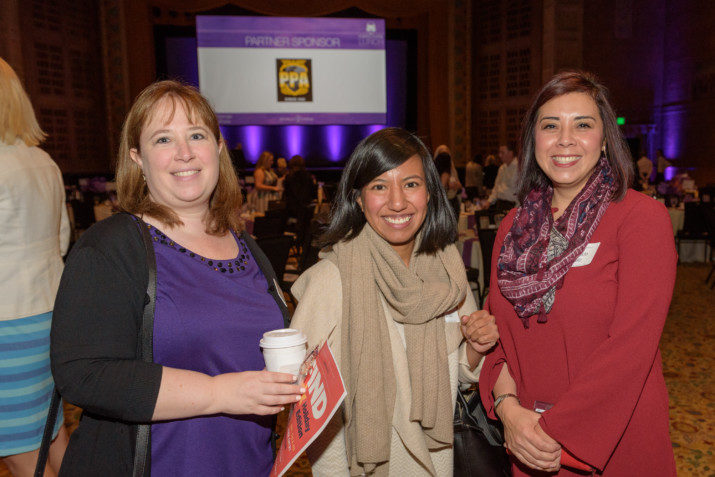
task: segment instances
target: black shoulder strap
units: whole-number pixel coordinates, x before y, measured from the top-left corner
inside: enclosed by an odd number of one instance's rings
[[[270,262],[253,238],[248,234],[244,232],[240,236],[246,243],[268,283],[268,291],[277,303],[282,314],[284,323],[284,327],[288,328],[290,325],[290,317],[283,297],[278,295],[283,293],[281,289],[276,286],[277,281],[275,273]]]
[[[34,474],[34,477],[43,477],[46,463],[48,457],[49,447],[52,439],[52,435],[61,401],[59,393],[53,385],[52,396],[47,419],[45,425],[41,444]]]
[[[152,340],[156,290],[156,265],[153,245],[145,223],[140,218],[136,224],[140,229],[146,253],[148,273],[147,300],[145,304],[140,335],[139,351],[143,360],[151,362],[153,358]],[[59,392],[54,386],[49,409],[34,475],[36,477],[44,477],[44,472],[54,429],[61,401]],[[138,425],[135,452],[134,471],[133,475],[139,477],[150,473],[150,455],[148,451],[150,444],[150,425]],[[131,214],[120,214],[126,217],[127,221],[134,223]]]
[[[153,362],[153,328],[156,294],[156,262],[152,240],[146,225],[140,218],[138,222],[145,248],[148,276],[148,282],[139,341],[140,357],[144,362]],[[133,477],[149,476],[151,471],[150,438],[150,424],[139,424],[137,427],[134,462]]]

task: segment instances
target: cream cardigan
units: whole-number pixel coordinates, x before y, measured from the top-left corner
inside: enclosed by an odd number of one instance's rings
[[[63,268],[62,256],[68,251],[70,229],[65,202],[65,192],[60,170],[47,153],[36,147],[29,147],[19,140],[11,145],[0,142],[0,254],[0,321],[21,318],[52,311]]]
[[[453,472],[453,454],[451,446],[432,451],[428,450],[418,423],[409,420],[411,398],[403,326],[392,319],[387,304],[383,299],[383,305],[390,334],[394,367],[397,382],[395,406],[392,425],[391,451],[388,471],[390,476],[451,476]],[[338,363],[340,359],[342,300],[342,288],[340,274],[336,265],[328,260],[322,260],[299,277],[291,289],[294,296],[300,301],[291,322],[291,327],[299,329],[307,335],[309,347],[314,346],[326,339]],[[314,476],[348,476],[349,472],[343,427],[343,415],[340,409],[323,432],[308,450]],[[474,371],[470,371],[465,348],[463,344],[448,356],[453,403],[456,398],[457,382],[472,383],[477,381],[483,359]],[[459,311],[460,316],[471,313],[477,309],[474,297],[469,292]],[[455,323],[445,326],[459,326]]]

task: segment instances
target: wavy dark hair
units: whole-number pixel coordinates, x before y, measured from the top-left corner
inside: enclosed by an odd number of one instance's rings
[[[329,247],[343,240],[348,241],[357,236],[366,224],[366,218],[357,201],[363,187],[380,175],[401,165],[413,156],[418,155],[423,165],[429,198],[425,220],[421,228],[422,238],[417,254],[433,254],[457,240],[457,225],[453,210],[450,206],[428,149],[416,135],[399,128],[386,128],[372,134],[360,142],[351,155],[344,169],[332,207],[330,224],[320,239],[321,246]]]
[[[537,94],[522,122],[520,140],[519,163],[520,170],[518,192],[519,201],[523,203],[531,189],[546,188],[551,182],[538,165],[535,156],[535,131],[539,109],[551,99],[568,93],[584,93],[593,99],[596,104],[603,124],[606,155],[614,175],[615,185],[612,200],[618,201],[624,197],[634,174],[630,153],[617,124],[616,114],[610,102],[607,88],[591,73],[575,70],[559,72],[547,82]]]

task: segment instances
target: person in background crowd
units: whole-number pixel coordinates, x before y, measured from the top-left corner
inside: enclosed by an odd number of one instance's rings
[[[289,162],[289,172],[284,181],[284,198],[289,219],[293,218],[297,221],[298,243],[302,244],[304,234],[309,226],[309,222],[313,215],[311,208],[311,204],[317,196],[317,185],[312,176],[306,169],[304,159],[299,155],[294,155]]]
[[[276,161],[276,174],[279,180],[284,178],[288,173],[289,171],[288,164],[285,158],[281,157],[279,157]]]
[[[439,175],[440,181],[447,194],[447,197],[450,204],[455,213],[455,217],[459,218],[460,208],[460,199],[458,195],[462,188],[462,184],[451,175],[452,160],[448,153],[439,153],[435,158],[435,166]]]
[[[656,185],[661,183],[665,181],[665,170],[672,165],[665,157],[662,149],[658,149],[656,155]]]
[[[483,179],[482,154],[477,154],[472,158],[470,159],[465,168],[465,190],[468,200],[472,200],[481,196],[483,183]]]
[[[644,151],[642,152],[640,157],[636,164],[638,173],[638,179],[640,183],[643,188],[647,188],[650,182],[650,178],[653,170],[653,165],[652,161],[648,158]]]
[[[445,153],[451,156],[451,152],[450,148],[446,145],[444,144],[440,144],[442,145],[437,146],[434,151],[434,155],[435,157],[441,153]]]
[[[489,192],[493,189],[497,174],[498,174],[499,166],[497,158],[493,154],[488,154],[485,160],[484,173],[483,185],[485,189]]]
[[[230,152],[231,161],[235,171],[239,179],[244,177],[248,163],[247,163],[243,149],[242,143],[238,142],[235,146]]]
[[[119,206],[124,211],[92,226],[74,247],[68,259],[58,293],[52,329],[51,362],[58,389],[66,399],[85,410],[77,430],[73,433],[62,467],[62,475],[132,476],[138,424],[151,424],[150,441],[144,449],[151,466],[142,476],[246,475],[268,476],[273,463],[272,443],[274,416],[287,405],[298,401],[303,391],[291,374],[266,372],[258,342],[265,331],[284,327],[287,311],[281,297],[267,288],[275,276],[263,254],[248,234],[240,233],[238,184],[214,113],[206,99],[192,87],[173,81],[161,81],[148,86],[136,99],[124,123],[117,164],[117,187]],[[156,297],[149,339],[151,362],[142,361],[138,352],[149,277],[148,254],[154,254],[156,269]],[[141,228],[151,236],[150,251],[145,250]]]
[[[512,209],[517,203],[518,162],[515,156],[515,143],[511,143],[499,147],[499,156],[502,164],[499,168],[495,181],[494,186],[487,201],[489,206],[499,209]]]
[[[65,201],[65,192],[61,172],[51,157],[37,146],[47,137],[37,122],[31,102],[13,69],[4,59],[0,58],[0,222],[2,229],[0,236],[0,358],[0,456],[14,476],[33,476],[53,388],[49,359],[49,336],[55,298],[63,267],[62,256],[68,252],[70,228]],[[53,476],[59,469],[68,440],[61,409],[52,436],[47,473]]]
[[[488,309],[496,316],[501,340],[486,358],[481,374],[480,393],[488,415],[502,420],[507,448],[513,456],[513,475],[584,475],[566,465],[566,456],[575,459],[598,475],[668,477],[677,475],[669,433],[668,402],[659,344],[674,286],[677,261],[670,217],[662,204],[627,187],[633,176],[631,155],[622,137],[605,87],[587,72],[561,72],[544,85],[527,112],[521,134],[520,207],[509,212],[501,223],[495,242]]]
[[[320,261],[299,277],[291,291],[300,301],[290,325],[306,333],[310,347],[327,340],[339,364],[348,394],[343,404],[308,452],[314,476],[380,475],[401,476],[428,475],[451,477],[453,468],[452,439],[453,416],[457,382],[473,382],[483,355],[498,339],[491,315],[477,310],[459,253],[453,244],[457,233],[455,217],[448,211],[447,199],[428,151],[417,137],[399,128],[385,128],[364,139],[352,153],[341,178],[329,227],[322,239],[327,246]],[[470,338],[465,343],[462,331]]]
[[[254,188],[252,200],[255,210],[260,213],[264,213],[268,208],[268,202],[275,200],[280,200],[282,190],[278,183],[278,177],[272,169],[274,158],[273,154],[265,150],[259,157],[254,172]]]
[[[446,145],[442,144],[435,149],[433,157],[435,158],[439,155],[444,153],[450,157],[450,179],[455,183],[460,183],[456,168],[452,159],[451,149]]]

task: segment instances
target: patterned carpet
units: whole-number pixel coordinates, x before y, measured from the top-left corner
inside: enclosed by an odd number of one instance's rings
[[[675,292],[661,342],[665,377],[669,392],[670,404],[670,430],[679,476],[715,477],[715,459],[712,454],[715,443],[715,380],[713,376],[715,361],[715,290],[704,283],[710,269],[708,264],[686,264],[679,266]]]
[[[712,375],[715,363],[715,289],[710,289],[704,280],[711,268],[707,264],[684,264],[679,266],[675,292],[661,342],[664,365],[664,372],[670,396],[670,429],[678,472],[680,477],[715,477],[715,460],[712,453],[715,443],[715,380]],[[301,457],[286,475],[293,477],[304,477],[312,475],[308,461]],[[66,425],[71,432],[77,426],[80,410],[72,405],[65,405]],[[5,467],[0,461],[0,477],[11,476]],[[283,421],[288,413],[283,413]]]

